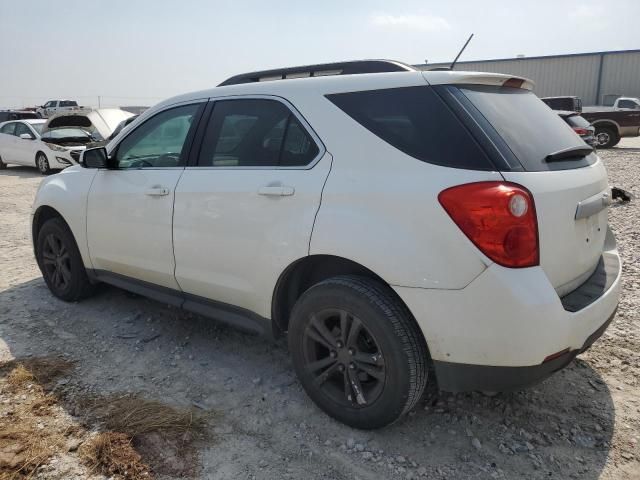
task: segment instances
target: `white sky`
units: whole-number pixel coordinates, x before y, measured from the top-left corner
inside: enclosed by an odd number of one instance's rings
[[[512,57],[522,53],[528,56],[640,48],[640,0],[541,0],[525,2],[498,0],[407,0],[403,1],[359,0],[210,0],[0,0],[0,108],[31,106],[55,98],[77,99],[83,105],[96,105],[100,94],[103,105],[149,105],[175,94],[211,87],[233,74],[267,68],[364,58],[390,58],[412,63],[451,61],[470,33],[476,36],[460,60]]]

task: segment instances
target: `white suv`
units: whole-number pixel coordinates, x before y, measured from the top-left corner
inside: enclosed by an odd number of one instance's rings
[[[393,61],[361,61],[261,72],[233,77],[217,88],[172,98],[145,112],[104,148],[86,150],[80,164],[42,181],[33,210],[33,240],[38,263],[53,294],[66,301],[76,301],[90,293],[95,283],[105,282],[256,332],[287,336],[295,370],[304,388],[321,409],[342,422],[360,428],[378,428],[396,420],[415,405],[424,390],[430,365],[441,390],[515,390],[539,381],[563,367],[601,335],[615,313],[619,298],[621,263],[607,221],[609,191],[604,164],[574,132],[530,91],[531,81],[497,74],[440,71],[422,72]]]

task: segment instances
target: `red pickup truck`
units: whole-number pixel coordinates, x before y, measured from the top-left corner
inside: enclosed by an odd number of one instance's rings
[[[619,97],[611,107],[599,106],[582,107],[582,103],[578,97],[567,97],[552,97],[542,98],[553,110],[571,110],[580,112],[583,117],[592,124],[595,129],[595,135],[599,148],[610,148],[618,144],[622,137],[635,137],[640,136],[640,98]]]

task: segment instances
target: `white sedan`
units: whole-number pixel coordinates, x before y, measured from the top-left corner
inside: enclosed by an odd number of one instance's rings
[[[49,131],[44,134],[42,132],[46,119],[25,119],[0,123],[0,169],[4,169],[9,164],[36,166],[42,174],[48,174],[55,169],[63,169],[78,162],[72,157],[72,152],[79,152],[93,139],[87,138],[88,133],[78,128],[69,128]]]

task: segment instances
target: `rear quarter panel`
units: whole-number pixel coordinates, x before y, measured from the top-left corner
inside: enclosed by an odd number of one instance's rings
[[[441,167],[423,162],[401,152],[377,137],[356,122],[322,96],[318,96],[313,105],[304,105],[303,113],[310,121],[335,159],[324,189],[310,244],[310,254],[326,254],[347,258],[368,268],[392,285],[423,288],[458,289],[465,287],[491,263],[467,238],[452,221],[438,202],[437,196],[443,190],[454,185],[487,180],[503,180],[498,172],[474,171]]]

